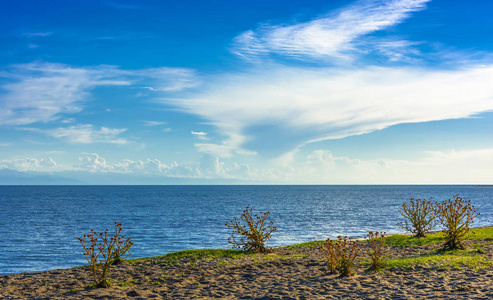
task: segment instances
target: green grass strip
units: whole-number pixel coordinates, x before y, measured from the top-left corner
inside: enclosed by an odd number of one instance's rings
[[[384,268],[391,269],[396,268],[407,269],[417,265],[435,268],[456,269],[462,269],[464,268],[476,270],[489,268],[493,268],[493,262],[485,257],[477,255],[471,256],[465,256],[453,254],[447,254],[443,255],[423,256],[422,257],[406,258],[385,260],[383,263]]]
[[[133,259],[126,260],[130,263],[150,261],[165,262],[176,263],[184,259],[192,259],[192,261],[195,261],[203,259],[228,258],[235,258],[248,254],[251,252],[228,249],[198,249],[194,250],[186,250],[174,252],[159,256]]]

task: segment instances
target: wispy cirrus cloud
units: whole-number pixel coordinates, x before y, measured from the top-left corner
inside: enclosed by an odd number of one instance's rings
[[[54,33],[50,31],[46,31],[48,32],[26,32],[22,34],[24,36],[30,38],[41,37],[45,37],[50,36]]]
[[[236,37],[234,41],[233,52],[247,58],[271,54],[278,54],[290,57],[305,59],[349,58],[348,54],[353,51],[360,52],[356,45],[362,42],[357,40],[370,33],[390,27],[400,23],[405,19],[409,17],[411,13],[425,8],[425,3],[431,0],[399,0],[385,1],[381,0],[373,1],[362,0],[333,13],[327,14],[308,22],[288,25],[263,25],[256,29],[247,31]]]
[[[407,67],[378,67],[372,66],[361,69],[345,69],[303,68],[272,65],[267,69],[221,76],[209,84],[209,88],[192,97],[172,102],[188,112],[198,115],[217,127],[226,136],[236,136],[234,145],[237,149],[241,147],[261,153],[275,152],[279,155],[306,143],[326,139],[336,139],[383,129],[396,124],[422,122],[459,118],[465,118],[493,109],[493,88],[490,83],[493,79],[493,66],[473,66],[441,71]]]
[[[80,112],[82,108],[81,102],[85,100],[90,90],[98,85],[129,85],[128,81],[114,78],[114,67],[103,67],[98,69],[86,68],[74,68],[63,64],[45,63],[29,63],[31,64],[14,65],[6,71],[0,72],[0,77],[5,77],[8,81],[0,86],[0,125],[24,125],[39,122],[47,122],[55,119],[62,114],[72,114]]]
[[[162,125],[167,124],[166,122],[158,121],[157,121],[146,120],[142,121],[145,126],[153,127],[154,126],[158,126]]]
[[[57,119],[66,114],[74,114],[82,111],[84,102],[90,98],[90,91],[99,86],[124,86],[137,87],[142,86],[151,87],[157,91],[174,92],[194,86],[196,82],[193,70],[175,68],[157,68],[134,70],[123,70],[113,66],[75,67],[63,64],[36,62],[27,64],[13,65],[0,72],[0,78],[4,79],[0,84],[0,125],[25,125],[40,122],[49,122]]]
[[[49,136],[61,139],[70,143],[83,144],[100,143],[123,144],[127,144],[128,142],[126,138],[117,137],[128,129],[124,128],[113,128],[101,127],[98,129],[92,125],[87,124],[85,125],[77,125],[66,127],[62,127],[51,129],[43,130],[31,128],[29,130],[43,133]]]
[[[219,133],[226,137],[224,141],[196,144],[199,151],[226,157],[241,152],[277,156],[312,142],[364,134],[398,124],[435,121],[470,117],[493,109],[493,89],[490,84],[493,74],[493,66],[490,60],[478,58],[473,61],[454,61],[449,57],[442,70],[439,65],[432,68],[405,65],[421,55],[417,48],[422,42],[414,42],[386,36],[378,37],[367,37],[371,33],[397,25],[417,11],[424,9],[427,0],[408,0],[376,1],[363,0],[308,22],[289,25],[264,25],[254,30],[245,32],[235,39],[234,51],[244,57],[259,59],[263,64],[253,64],[251,69],[212,76],[196,91],[181,98],[165,100],[188,112],[199,116],[218,128]],[[318,59],[349,58],[355,60],[366,58],[367,52],[377,52],[387,57],[387,61],[399,61],[401,64],[388,64],[379,67],[378,58],[374,64],[365,59],[365,63],[321,65],[316,67],[299,64],[290,67],[284,58],[276,62],[276,57],[292,57],[315,63]],[[276,54],[267,59],[266,54]]]

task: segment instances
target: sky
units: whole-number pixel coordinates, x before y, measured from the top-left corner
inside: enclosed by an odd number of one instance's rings
[[[452,184],[493,184],[493,39],[493,1],[425,0],[293,1],[155,0],[127,1],[121,0],[18,0],[2,2],[0,13],[0,184]]]

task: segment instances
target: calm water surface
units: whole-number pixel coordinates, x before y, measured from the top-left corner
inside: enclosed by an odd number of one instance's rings
[[[470,199],[481,214],[473,226],[493,225],[493,188],[468,186],[0,186],[0,275],[13,273],[42,271],[85,264],[82,248],[76,237],[81,236],[92,228],[100,232],[109,227],[111,232],[115,221],[123,223],[123,233],[134,241],[132,257],[154,256],[185,249],[210,248],[231,248],[226,239],[230,236],[230,230],[223,225],[234,216],[239,217],[247,205],[253,207],[255,211],[268,211],[278,229],[273,235],[269,245],[273,246],[296,243],[342,235],[363,236],[370,230],[381,230],[390,233],[402,232],[395,224],[402,220],[397,211],[402,203],[412,197],[419,198],[434,197],[438,200],[446,200],[457,194],[466,199]]]

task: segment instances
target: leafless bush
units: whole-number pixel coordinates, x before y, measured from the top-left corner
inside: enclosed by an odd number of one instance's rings
[[[261,212],[260,215],[256,214],[252,214],[252,209],[247,206],[239,220],[234,217],[232,221],[226,222],[225,226],[233,229],[232,236],[228,238],[228,242],[233,245],[233,248],[240,248],[244,250],[265,253],[270,250],[265,246],[265,242],[269,239],[272,233],[278,229],[270,222],[269,226],[265,226],[265,220],[271,214],[268,212]],[[241,220],[246,223],[242,225]]]
[[[383,260],[384,259],[389,248],[386,244],[387,239],[386,232],[378,232],[369,231],[366,242],[368,246],[366,252],[370,259],[371,263],[370,269],[374,270],[380,268]]]
[[[321,246],[319,248],[322,253],[326,259],[328,265],[327,272],[332,273],[337,273],[341,276],[350,276],[354,275],[354,263],[357,256],[361,249],[361,243],[353,239],[346,236],[337,236],[338,240],[333,240],[327,239],[325,243]]]
[[[438,205],[439,216],[439,220],[444,229],[446,243],[443,246],[444,249],[465,249],[461,242],[469,231],[470,230],[469,226],[473,223],[474,218],[480,215],[471,203],[471,200],[464,200],[457,195],[453,195],[453,200],[450,199],[445,201]]]
[[[398,212],[407,219],[403,222],[397,223],[401,228],[413,234],[417,237],[424,237],[428,233],[433,230],[436,225],[437,221],[438,211],[436,207],[436,203],[432,202],[434,198],[430,198],[429,200],[421,199],[417,199],[411,198],[409,203],[403,203],[402,207]]]
[[[90,234],[85,234],[83,238],[77,237],[84,249],[84,255],[89,264],[89,265],[94,281],[96,287],[107,287],[109,284],[107,279],[109,275],[109,267],[117,260],[121,260],[129,255],[130,255],[129,250],[134,243],[130,241],[130,237],[124,240],[124,236],[120,236],[122,229],[122,224],[115,222],[115,235],[112,237],[108,237],[108,228],[103,232],[98,233],[92,229]],[[87,240],[91,243],[88,245],[86,244]]]

